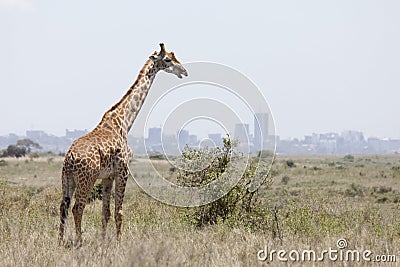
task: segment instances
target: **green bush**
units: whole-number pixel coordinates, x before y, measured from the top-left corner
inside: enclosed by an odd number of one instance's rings
[[[400,173],[400,165],[395,165],[397,166],[392,166],[391,170],[392,169],[394,171],[399,171]]]
[[[102,182],[100,182],[95,184],[88,199],[88,201],[89,203],[95,201],[97,199],[102,200]]]
[[[364,196],[364,194],[365,188],[362,186],[358,184],[352,183],[350,186],[350,188],[346,189],[344,195],[347,197],[354,197],[358,196],[360,197]]]
[[[347,154],[349,155],[345,155],[343,159],[345,161],[350,162],[354,162],[354,158],[355,159],[353,155]]]
[[[380,186],[378,187],[373,187],[373,193],[382,194],[388,193],[392,191],[392,188],[390,187],[384,186]]]
[[[266,159],[267,158],[272,158],[274,156],[274,152],[269,150],[262,150],[258,152],[257,155],[258,158]]]
[[[259,164],[257,161],[250,160],[247,165],[245,170],[239,182],[224,196],[213,202],[203,206],[184,209],[184,218],[192,224],[199,227],[221,223],[228,221],[235,223],[246,221],[250,224],[249,217],[245,215],[251,212],[249,211],[254,211],[256,191],[250,192],[249,185]],[[219,179],[229,166],[231,168],[231,158],[240,156],[234,149],[236,143],[228,137],[223,139],[223,147],[197,149],[186,146],[182,154],[183,159],[193,164],[200,164],[206,160],[212,160],[208,166],[197,171],[179,170],[177,180],[180,185],[188,187],[194,187],[203,186],[215,180]]]
[[[295,163],[291,160],[287,160],[286,163],[286,165],[290,168],[296,167]]]
[[[166,156],[160,153],[152,153],[149,155],[149,159],[154,160],[165,160],[166,158]]]
[[[283,176],[281,182],[282,184],[287,185],[290,179],[288,176]]]
[[[371,194],[374,198],[375,197],[377,203],[388,203],[386,202],[399,203],[400,201],[400,193],[392,188],[387,186],[378,186],[380,187],[374,186],[371,190]]]

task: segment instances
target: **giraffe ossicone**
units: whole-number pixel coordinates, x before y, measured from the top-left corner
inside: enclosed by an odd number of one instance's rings
[[[102,221],[103,235],[105,235],[108,222],[111,215],[110,206],[110,198],[113,184],[115,180],[115,217],[117,238],[121,238],[122,226],[122,208],[126,184],[129,172],[129,162],[132,156],[131,150],[128,144],[128,133],[143,104],[154,79],[159,70],[174,74],[180,78],[188,75],[186,70],[176,58],[173,52],[167,52],[163,43],[160,43],[161,50],[152,54],[142,68],[136,80],[123,97],[104,114],[99,124],[89,133],[73,142],[65,157],[62,170],[62,198],[60,209],[59,243],[62,244],[69,207],[75,191],[75,201],[72,211],[75,223],[76,237],[76,246],[82,246],[82,236],[81,225],[83,212],[89,195],[92,190],[96,180],[102,179],[103,204],[102,209]]]

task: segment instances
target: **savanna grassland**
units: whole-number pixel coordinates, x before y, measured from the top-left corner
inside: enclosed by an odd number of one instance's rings
[[[119,244],[115,239],[115,225],[112,217],[109,223],[106,240],[101,239],[101,200],[93,200],[86,207],[83,219],[83,246],[77,250],[71,245],[74,234],[72,215],[70,211],[66,235],[67,243],[58,247],[59,207],[61,196],[61,176],[62,157],[44,155],[37,159],[0,159],[0,266],[53,266],[57,265],[88,266],[255,266],[259,265],[278,266],[294,265],[311,266],[374,266],[378,263],[361,261],[359,263],[342,261],[306,262],[301,263],[277,261],[276,254],[273,262],[257,260],[257,252],[267,246],[269,250],[300,250],[310,249],[320,251],[331,248],[337,249],[337,239],[346,238],[348,249],[371,250],[373,260],[375,255],[396,255],[397,263],[379,263],[380,266],[400,266],[400,156],[278,156],[270,173],[274,184],[262,186],[254,199],[254,208],[245,215],[235,214],[215,224],[195,226],[190,219],[190,209],[165,205],[153,199],[140,190],[131,178],[128,183],[124,205],[123,237]],[[132,163],[131,169],[135,176],[144,178],[155,174],[147,159],[137,158]],[[167,177],[174,171],[165,160],[152,160]]]

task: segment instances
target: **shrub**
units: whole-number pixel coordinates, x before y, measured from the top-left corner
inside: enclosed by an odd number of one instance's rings
[[[288,176],[283,176],[281,182],[282,184],[287,185],[290,179]]]
[[[245,215],[254,209],[255,201],[256,191],[250,192],[249,187],[250,183],[259,164],[255,161],[250,161],[247,166],[239,182],[224,196],[213,202],[203,206],[199,207],[188,208],[184,210],[184,215],[185,219],[195,226],[199,227],[216,224],[221,222],[225,222],[229,219],[234,224],[245,220],[248,222],[249,216]],[[211,164],[204,168],[197,171],[191,171],[179,170],[177,178],[178,183],[183,186],[192,187],[202,186],[220,178],[220,177],[231,164],[231,158],[241,156],[233,149],[237,144],[227,137],[223,139],[223,147],[197,149],[186,146],[182,154],[182,159],[186,160],[194,164],[198,164],[205,160],[211,160]]]
[[[14,157],[18,158],[26,156],[25,155],[30,153],[32,148],[39,149],[41,149],[41,146],[37,143],[36,143],[29,139],[23,139],[17,141],[17,144],[13,145],[9,145],[2,153],[1,157]]]
[[[18,158],[23,157],[26,155],[27,151],[25,147],[21,147],[16,145],[9,145],[6,150],[3,151],[2,157],[14,157]]]
[[[379,194],[383,194],[388,193],[392,191],[392,189],[393,188],[384,186],[381,186],[377,187],[373,187],[373,192]]]
[[[349,188],[345,190],[345,196],[348,197],[353,197],[360,196],[360,197],[364,196],[364,194],[365,188],[363,186],[356,184],[352,183]]]
[[[296,167],[295,163],[291,160],[287,160],[286,163],[286,165],[290,168]]]
[[[97,199],[102,200],[102,182],[98,182],[100,183],[95,184],[92,190],[88,199],[88,201],[89,203],[95,201]]]
[[[374,198],[375,197],[377,203],[384,203],[388,202],[399,203],[400,201],[400,196],[399,192],[390,187],[386,186],[378,186],[380,187],[375,186],[373,188],[372,186],[371,194]]]
[[[380,197],[377,198],[377,203],[384,203],[388,201],[390,199],[388,197],[384,196]]]
[[[345,161],[350,162],[354,162],[354,158],[355,159],[353,155],[347,154],[349,155],[345,155],[343,159]]]
[[[34,152],[29,155],[30,159],[36,159],[40,157],[39,153],[35,152]]]
[[[399,171],[400,173],[400,165],[395,165],[397,166],[393,166],[390,168],[394,171]]]
[[[396,166],[392,166],[391,169],[393,171],[392,175],[394,179],[396,176],[400,176],[400,165],[394,165]]]
[[[268,158],[272,158],[274,156],[274,152],[269,150],[262,150],[258,152],[257,155],[258,158],[262,158],[263,159]]]
[[[160,153],[153,153],[149,155],[149,159],[154,160],[164,160],[166,159],[165,155],[164,155]]]

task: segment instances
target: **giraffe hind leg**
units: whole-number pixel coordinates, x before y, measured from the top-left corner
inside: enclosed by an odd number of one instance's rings
[[[82,219],[83,214],[87,201],[88,197],[93,187],[96,180],[95,178],[88,178],[88,180],[89,184],[85,186],[77,186],[77,188],[75,194],[75,202],[72,211],[74,217],[76,236],[75,243],[75,247],[78,248],[82,246],[82,227],[81,229]]]
[[[109,178],[106,178],[102,180],[103,187],[102,188],[103,200],[102,217],[102,221],[103,233],[102,231],[103,238],[105,237],[107,225],[111,215],[110,207],[110,203],[111,193],[113,183],[113,179]]]

